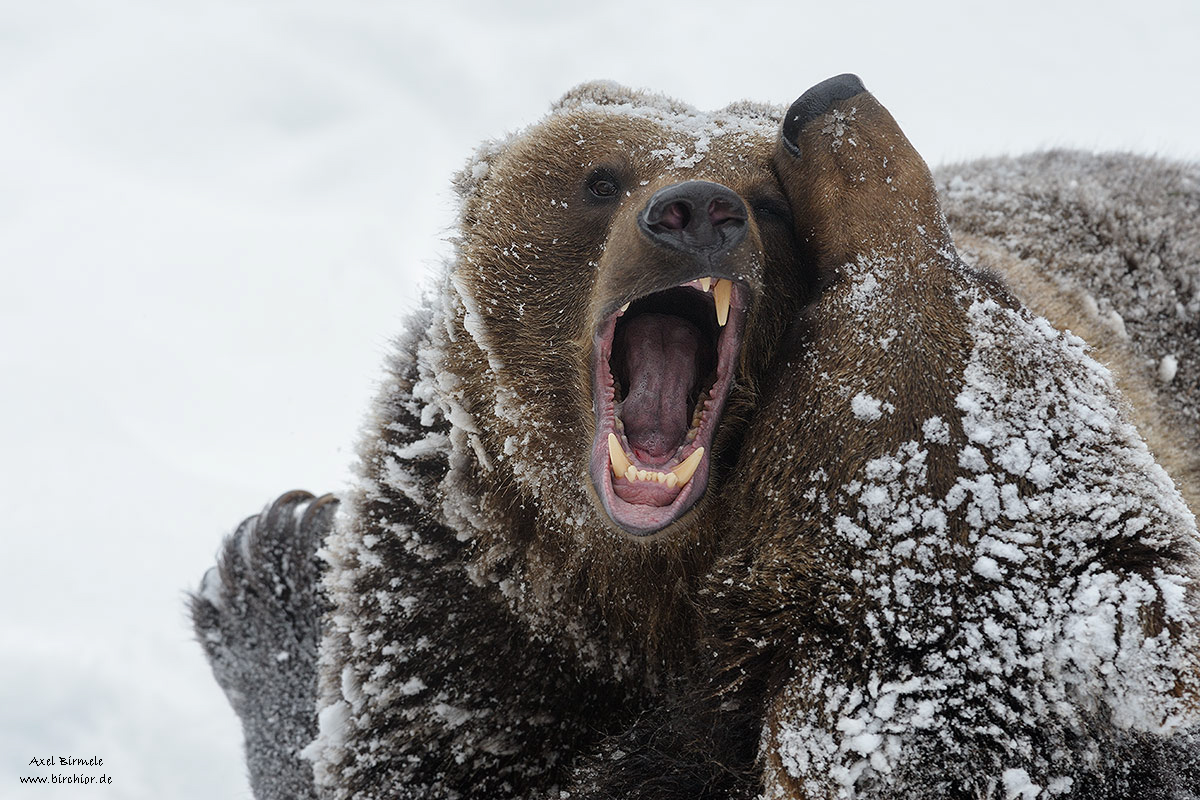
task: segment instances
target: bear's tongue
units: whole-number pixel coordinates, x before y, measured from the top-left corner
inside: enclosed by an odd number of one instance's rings
[[[656,314],[642,314],[630,320],[623,328],[624,360],[628,390],[619,412],[627,439],[639,460],[655,464],[666,462],[684,441],[689,425],[688,400],[697,379],[697,363],[702,334],[693,324],[677,316]]]

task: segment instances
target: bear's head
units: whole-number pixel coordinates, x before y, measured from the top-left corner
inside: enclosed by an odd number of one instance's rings
[[[462,303],[462,325],[474,343],[460,354],[461,363],[473,362],[471,405],[484,458],[507,460],[515,484],[557,527],[625,532],[638,537],[687,529],[736,458],[736,443],[776,341],[808,291],[789,202],[772,161],[780,135],[781,109],[742,103],[708,115],[663,97],[593,82],[567,93],[546,120],[505,141],[486,146],[458,180],[463,202],[459,256],[451,278]]]

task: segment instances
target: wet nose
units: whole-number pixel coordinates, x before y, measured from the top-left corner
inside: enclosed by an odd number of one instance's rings
[[[655,244],[711,257],[732,249],[744,238],[747,225],[747,210],[741,198],[729,188],[713,182],[694,180],[671,185],[658,190],[649,200],[639,219],[641,230]]]

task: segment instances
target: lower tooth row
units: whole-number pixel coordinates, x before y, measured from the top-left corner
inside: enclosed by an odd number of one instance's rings
[[[673,472],[662,472],[642,470],[637,470],[634,466],[630,465],[627,469],[624,476],[628,481],[656,482],[661,484],[665,484],[670,488],[675,488],[679,482],[678,476]]]
[[[670,488],[683,487],[691,480],[706,450],[701,446],[691,453],[688,458],[669,471],[663,472],[637,469],[631,462],[621,446],[616,434],[609,433],[608,442],[611,468],[615,478],[623,477],[629,481],[655,482],[667,485]]]

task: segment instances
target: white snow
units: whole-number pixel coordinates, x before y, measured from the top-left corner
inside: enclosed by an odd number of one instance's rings
[[[90,795],[123,799],[247,797],[238,723],[211,677],[181,611],[182,589],[197,587],[225,532],[285,489],[339,490],[349,478],[352,442],[380,374],[379,362],[452,224],[451,179],[479,141],[529,123],[569,86],[599,76],[667,92],[704,110],[744,97],[784,104],[822,78],[851,68],[892,110],[931,163],[1053,144],[1196,156],[1200,106],[1179,103],[1176,87],[1159,75],[1200,75],[1200,8],[1153,1],[1132,21],[1119,3],[1093,5],[1086,16],[1030,2],[969,9],[939,1],[862,11],[834,6],[754,10],[711,24],[717,3],[694,3],[689,14],[627,2],[593,6],[469,2],[445,6],[304,0],[282,3],[45,0],[6,4],[0,40],[0,269],[5,280],[0,296],[0,494],[4,500],[5,574],[0,586],[0,638],[6,680],[0,692],[0,786],[5,797],[60,800],[80,793],[19,786],[29,758],[40,753],[96,753],[112,768],[115,784]],[[763,69],[696,70],[697,48],[719,49],[726,65],[763,65]],[[1112,114],[1111,98],[1131,96],[1154,114]],[[944,41],[969,42],[975,59],[950,61]],[[580,31],[603,45],[605,60],[580,44]],[[637,14],[638,36],[621,35],[620,21]],[[894,59],[894,42],[909,41],[909,59]],[[835,31],[855,30],[853,54]],[[322,735],[335,735],[334,719],[322,719]]]
[[[976,561],[973,567],[973,571],[981,576],[991,580],[998,581],[1003,580],[1004,574],[996,560],[989,556],[980,556]]]
[[[1173,355],[1168,354],[1163,356],[1158,365],[1158,377],[1160,381],[1166,384],[1170,384],[1174,379],[1176,375],[1178,367],[1178,359]]]
[[[926,419],[922,426],[922,431],[927,441],[934,444],[948,444],[950,440],[949,435],[949,428],[946,422],[940,417],[935,416]]]
[[[350,711],[349,705],[345,703],[336,703],[321,709],[318,715],[318,736],[302,750],[300,755],[307,760],[316,761],[321,751],[330,747],[337,747],[343,744],[349,723]]]
[[[1002,776],[1006,800],[1032,800],[1038,796],[1041,791],[1041,787],[1032,782],[1028,774],[1024,769],[1014,768],[1003,771]]]
[[[851,399],[851,409],[856,418],[862,421],[870,422],[879,420],[883,416],[882,405],[882,401],[867,394],[860,392]]]

